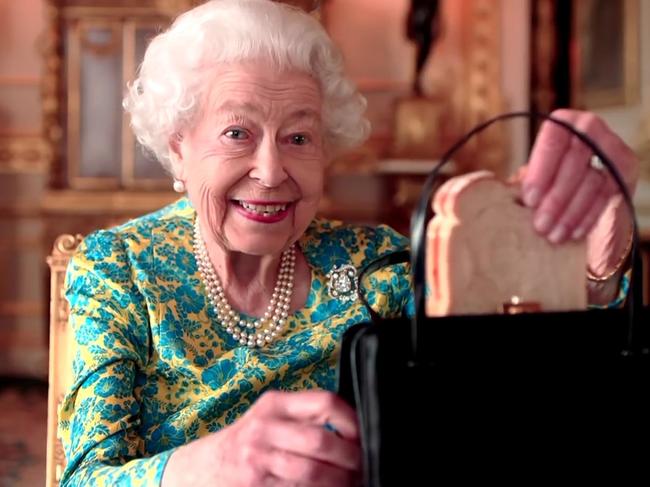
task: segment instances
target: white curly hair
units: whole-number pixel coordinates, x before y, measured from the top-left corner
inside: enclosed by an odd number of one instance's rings
[[[211,0],[177,17],[168,30],[156,36],[148,46],[136,80],[129,85],[122,105],[130,114],[132,128],[139,142],[153,153],[165,168],[171,172],[169,143],[172,136],[191,126],[201,109],[201,103],[209,87],[213,68],[219,65],[263,59],[280,69],[297,69],[314,77],[319,83],[323,98],[323,116],[324,138],[332,154],[361,144],[369,135],[370,125],[365,117],[366,101],[343,71],[343,61],[340,52],[317,20],[300,9],[268,0]]]

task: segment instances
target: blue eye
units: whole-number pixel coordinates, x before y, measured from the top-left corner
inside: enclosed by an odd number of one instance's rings
[[[224,134],[226,137],[237,140],[244,140],[248,138],[248,135],[245,130],[238,128],[234,128],[232,129],[228,129]]]
[[[308,137],[303,134],[296,134],[291,136],[291,143],[295,145],[305,145],[308,141]]]

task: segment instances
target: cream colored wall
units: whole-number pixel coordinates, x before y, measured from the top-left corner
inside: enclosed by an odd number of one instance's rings
[[[530,0],[500,0],[502,20],[501,45],[502,66],[501,73],[501,83],[505,100],[505,111],[527,111],[530,106],[530,30],[531,7]],[[530,143],[529,136],[528,121],[523,119],[515,122],[509,122],[509,157],[508,166],[512,172],[526,161]]]
[[[0,270],[0,375],[23,375],[44,378],[47,372],[47,307],[44,298],[46,291],[43,234],[43,225],[40,213],[40,196],[47,178],[45,165],[39,153],[39,141],[42,123],[40,88],[42,64],[39,44],[44,25],[44,0],[0,0]]]
[[[43,8],[44,0],[0,0],[0,134],[34,135],[40,133],[41,125],[40,90],[41,60],[38,54],[38,41],[44,25]]]

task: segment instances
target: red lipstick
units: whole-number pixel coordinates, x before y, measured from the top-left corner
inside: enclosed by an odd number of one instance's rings
[[[279,201],[261,201],[247,200],[245,201],[233,200],[233,204],[236,211],[247,219],[261,223],[271,224],[279,222],[283,220],[288,216],[290,211],[293,206],[293,202]],[[255,211],[242,206],[245,204],[259,206],[285,205],[285,209],[269,214],[262,212]]]

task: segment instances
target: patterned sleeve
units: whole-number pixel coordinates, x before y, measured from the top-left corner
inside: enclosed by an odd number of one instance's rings
[[[146,305],[135,284],[123,245],[114,233],[101,231],[87,237],[68,267],[66,295],[70,303],[70,324],[74,333],[76,352],[73,367],[74,385],[64,400],[59,416],[59,431],[64,447],[67,463],[61,482],[61,486],[130,486],[159,485],[164,467],[173,450],[142,459],[143,442],[138,434],[140,405],[134,396],[135,371],[147,364],[150,339]]]
[[[364,282],[360,283],[361,290],[374,310],[385,318],[392,318],[404,315],[411,316],[414,312],[412,285],[409,264],[405,263],[384,267],[364,278]],[[382,225],[376,228],[375,238],[371,239],[375,243],[370,245],[377,258],[395,252],[408,249],[408,240],[403,236],[386,225]]]

